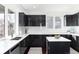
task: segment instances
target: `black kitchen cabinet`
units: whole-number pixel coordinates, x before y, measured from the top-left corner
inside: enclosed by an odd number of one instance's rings
[[[64,25],[68,26],[72,24],[70,24],[71,20],[71,15],[65,15],[64,18],[64,20],[66,24]]]
[[[70,40],[71,40],[70,45],[73,49],[76,49],[76,40],[71,36],[73,35],[61,35],[61,36]]]
[[[29,23],[28,16],[29,15],[25,15],[25,19],[24,20],[25,26],[28,26]]]
[[[20,43],[20,47],[25,47],[25,43],[27,43],[25,41],[26,39],[22,40]]]
[[[74,22],[73,26],[78,26],[78,16],[79,18],[78,14],[74,14],[73,17],[73,24]]]
[[[49,42],[47,39],[46,41],[46,50],[47,52],[45,53],[50,54],[69,54],[70,52],[70,42]]]
[[[60,35],[62,36],[70,40],[71,40],[70,45],[72,48],[79,52],[79,37],[77,36],[76,35],[76,40],[71,36],[73,35]]]
[[[25,22],[24,24],[25,20],[24,22],[25,17],[25,14],[20,12],[19,15],[19,26],[25,26]]]
[[[29,35],[30,45],[30,47],[41,47],[45,48],[46,46],[46,37],[49,36],[55,36],[53,35]]]
[[[30,38],[29,39],[31,43],[30,42],[30,47],[42,47],[42,40],[43,42],[42,37],[41,35],[30,35]]]
[[[79,36],[76,36],[75,44],[75,48],[74,49],[79,52]]]
[[[66,26],[79,26],[79,13],[75,13],[77,14],[70,15],[66,15],[64,16],[66,21]]]
[[[26,15],[26,19],[28,19],[28,20],[25,20],[25,24],[26,26],[45,26],[46,25],[46,16],[45,15]],[[27,23],[28,22],[28,23]],[[28,25],[27,25],[28,24]]]
[[[67,15],[65,16],[66,18],[66,26],[76,26],[75,22],[78,21],[74,19],[74,15]]]
[[[20,47],[29,47],[32,42],[30,38],[31,36],[30,35],[26,37],[23,39],[24,40],[20,42]]]
[[[71,40],[71,36],[73,35],[67,35],[61,34],[63,35],[59,35],[61,36],[70,40]]]
[[[43,42],[42,37],[41,35],[30,35],[24,39],[20,44],[21,47],[42,47],[42,40]]]

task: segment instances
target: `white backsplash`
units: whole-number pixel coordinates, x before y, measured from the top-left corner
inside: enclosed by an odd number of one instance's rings
[[[28,33],[35,32],[35,31],[38,32],[36,31],[40,32],[44,32],[47,33],[45,32],[49,33],[48,32],[61,33],[62,32],[63,33],[67,31],[64,29],[52,29],[44,27],[29,27],[28,29]]]
[[[25,31],[26,29],[27,33],[29,33],[33,32],[33,33],[38,31],[39,32],[43,32],[48,33],[48,32],[61,33],[67,33],[69,31],[73,33],[75,33],[79,34],[79,27],[77,26],[68,27],[64,27],[61,29],[52,29],[44,27],[34,27],[30,26],[32,27],[19,27],[19,34],[21,35],[26,34]]]
[[[25,31],[29,30],[28,29],[27,27],[26,27],[19,27],[19,35],[27,34],[26,33]]]

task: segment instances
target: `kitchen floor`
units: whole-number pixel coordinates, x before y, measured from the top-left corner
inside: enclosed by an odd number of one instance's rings
[[[42,48],[40,47],[31,47],[29,50],[28,54],[42,54]],[[79,52],[75,51],[74,49],[70,48],[70,54],[78,54]]]
[[[42,48],[40,47],[36,48],[38,47],[34,47],[30,48],[30,49],[28,53],[29,54],[42,54]]]

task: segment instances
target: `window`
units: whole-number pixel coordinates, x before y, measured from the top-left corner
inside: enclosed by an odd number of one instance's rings
[[[59,17],[55,17],[55,27],[56,29],[61,28],[61,18]]]
[[[5,17],[5,10],[4,6],[0,5],[0,38],[4,37],[5,35],[5,20],[4,15]]]
[[[53,17],[48,16],[47,19],[47,28],[53,28]]]
[[[14,33],[15,25],[15,16],[14,12],[13,12],[10,10],[8,10],[8,35],[12,35],[13,37],[13,35],[15,32]]]

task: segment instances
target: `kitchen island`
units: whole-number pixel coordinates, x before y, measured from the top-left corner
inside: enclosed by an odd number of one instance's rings
[[[56,38],[54,37],[46,37],[46,53],[49,54],[69,54],[70,52],[70,43],[72,41],[63,37]]]

